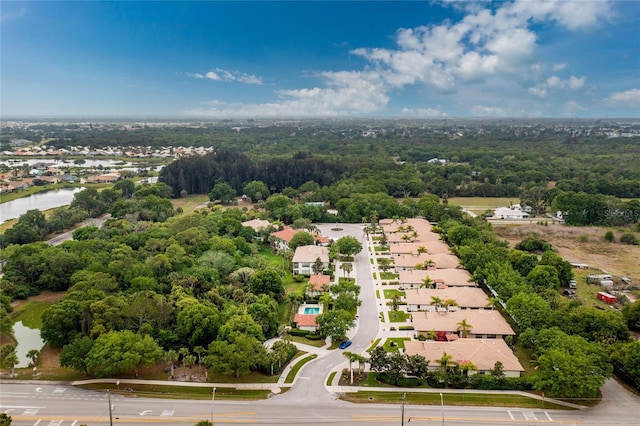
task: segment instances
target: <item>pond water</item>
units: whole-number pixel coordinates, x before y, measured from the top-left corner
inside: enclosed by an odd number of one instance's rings
[[[65,160],[45,159],[39,158],[41,159],[13,159],[2,161],[0,163],[12,167],[16,167],[24,165],[32,166],[39,163],[51,164],[54,167],[60,168],[65,167],[77,167],[86,168],[101,167],[105,168],[120,167],[131,167],[133,163],[116,160],[102,159],[93,160],[95,159],[83,159],[84,163],[80,164],[76,164],[71,160]]]
[[[39,329],[32,329],[23,325],[22,321],[14,323],[13,330],[14,336],[18,343],[16,347],[17,356],[19,361],[15,368],[23,368],[28,367],[30,360],[26,356],[29,351],[33,349],[40,350],[44,347],[44,342],[41,337]]]
[[[12,219],[18,218],[29,210],[38,209],[42,211],[70,204],[73,199],[75,193],[79,192],[85,188],[63,188],[30,195],[30,196],[17,199],[4,203],[0,204],[0,224]]]

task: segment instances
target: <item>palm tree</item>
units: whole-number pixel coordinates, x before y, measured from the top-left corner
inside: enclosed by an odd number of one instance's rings
[[[421,287],[426,288],[432,288],[433,284],[434,286],[434,281],[432,280],[430,276],[426,276],[423,281]]]
[[[170,377],[173,378],[174,374],[175,364],[179,357],[179,353],[172,349],[165,352],[164,358],[170,365]]]
[[[428,253],[428,251],[426,247],[424,246],[419,246],[417,250],[417,253],[420,254],[424,253]]]
[[[466,338],[469,332],[473,327],[472,325],[467,322],[466,317],[459,322],[457,324],[457,329],[460,333],[461,337]]]
[[[182,356],[182,366],[183,376],[186,375],[185,366],[185,359],[189,354],[189,349],[185,347],[178,349],[178,354]]]
[[[442,303],[443,302],[441,298],[437,296],[432,296],[431,299],[432,304],[436,306],[436,308],[440,307],[440,306]]]
[[[31,360],[31,364],[30,362],[29,366],[36,367],[36,365],[39,355],[39,351],[36,349],[32,349],[25,355]]]
[[[348,280],[350,272],[352,272],[353,268],[353,265],[350,263],[342,263],[340,267],[343,270]]]
[[[352,352],[346,351],[342,354],[349,360],[350,383],[353,385],[353,373],[352,364],[353,362],[358,361],[358,357],[360,357],[360,355]]]
[[[201,370],[202,362],[202,354],[205,350],[203,346],[195,346],[193,349],[194,353],[196,353],[198,358],[198,365]]]
[[[490,297],[488,300],[487,306],[486,304],[485,307],[491,307],[492,310],[496,308],[500,303],[501,300],[497,297]]]
[[[457,364],[453,361],[453,357],[444,352],[441,358],[436,361],[439,363],[438,372],[446,388],[448,383],[448,376],[451,368]]]
[[[453,299],[447,299],[442,302],[442,304],[448,311],[448,308],[451,306],[458,306],[458,303]]]

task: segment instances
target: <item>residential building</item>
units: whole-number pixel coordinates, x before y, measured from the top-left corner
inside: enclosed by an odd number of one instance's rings
[[[466,270],[459,267],[454,269],[411,270],[399,271],[399,279],[398,277],[399,286],[405,288],[415,288],[424,286],[425,278],[429,277],[432,282],[436,284],[444,284],[449,287],[452,286],[469,286],[473,287],[478,285],[473,280],[471,274]]]
[[[447,304],[446,301],[452,301],[456,304],[448,307],[448,310],[465,309],[479,309],[490,308],[489,299],[482,289],[478,287],[449,287],[445,285],[441,285],[436,288],[423,288],[407,289],[405,299],[408,312],[425,311],[435,311],[437,308]]]
[[[421,355],[430,361],[429,366],[430,371],[436,371],[439,366],[438,360],[445,354],[450,355],[459,365],[470,362],[477,368],[476,374],[489,374],[498,361],[502,363],[503,371],[506,377],[520,377],[524,369],[513,352],[502,339],[469,339],[462,338],[447,342],[425,341],[408,341],[404,343],[406,356]]]
[[[488,339],[502,338],[505,336],[514,336],[515,332],[497,310],[472,310],[468,309],[448,312],[440,309],[435,312],[425,312],[427,311],[413,312],[411,315],[413,325],[416,332],[426,336],[430,331],[440,332],[444,332],[448,334],[465,334],[459,329],[459,325],[464,319],[470,326],[467,332],[467,337],[472,338],[490,338]]]
[[[301,246],[296,248],[292,261],[293,263],[293,274],[310,275],[314,274],[313,268],[312,268],[317,259],[319,258],[323,265],[323,270],[327,270],[329,267],[329,249],[323,246],[310,245],[306,246]]]

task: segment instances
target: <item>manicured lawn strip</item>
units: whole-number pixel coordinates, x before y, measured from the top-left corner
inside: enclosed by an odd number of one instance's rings
[[[295,364],[288,374],[285,380],[285,383],[293,383],[293,381],[298,371],[307,363],[316,358],[317,358],[317,354],[313,354],[311,355],[306,357],[300,361]]]
[[[393,310],[388,312],[390,322],[392,323],[397,322],[406,322],[410,317],[411,316],[403,311],[397,310],[399,311],[393,311]]]
[[[404,297],[406,294],[406,292],[397,290],[395,289],[387,289],[389,290],[384,290],[384,295],[385,299],[390,300],[392,299],[394,295],[398,295],[400,297]]]
[[[399,274],[395,273],[387,272],[385,271],[380,273],[380,279],[384,279],[387,280],[399,278]]]
[[[148,397],[174,399],[201,399],[210,400],[212,396],[212,387],[190,387],[174,386],[152,385],[120,385],[119,392],[112,383],[108,384],[100,384],[84,385],[79,387],[96,390],[109,389],[112,394],[119,394],[125,396]],[[215,399],[232,400],[253,400],[266,399],[271,390],[265,389],[251,390],[217,387],[215,393]],[[122,389],[129,387],[134,388],[134,392],[126,392]]]
[[[328,376],[326,384],[327,386],[331,386],[333,382],[334,378],[337,373],[338,372],[334,371]]]
[[[392,352],[397,351],[401,349],[404,349],[404,342],[406,341],[410,341],[411,339],[407,337],[395,337],[391,338],[387,338],[384,343],[383,348],[388,352]],[[394,342],[398,345],[394,347],[390,346],[391,342]]]
[[[550,409],[571,409],[566,407],[558,405],[548,402],[517,395],[503,394],[447,393],[443,393],[443,401],[445,406],[490,406],[531,408]],[[347,392],[340,399],[351,402],[358,403],[391,403],[400,404],[403,398],[404,392],[385,392],[362,391],[358,392]],[[406,392],[406,396],[405,403],[413,405],[441,405],[440,392],[428,393]],[[446,416],[446,407],[445,408],[445,418]]]
[[[311,340],[301,336],[290,336],[293,343],[294,342],[304,344],[320,348],[324,346],[325,345],[325,341],[324,339],[320,340]]]
[[[377,338],[370,346],[366,351],[367,352],[369,352],[379,345],[381,338]]]
[[[509,206],[511,202],[515,204],[520,202],[517,197],[453,197],[448,199],[449,204],[469,208],[477,208],[483,210]]]

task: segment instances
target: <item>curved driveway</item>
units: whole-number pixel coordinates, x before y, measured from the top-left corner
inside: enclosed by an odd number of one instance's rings
[[[366,240],[363,231],[364,225],[344,224],[322,224],[317,226],[323,235],[335,240],[347,235],[357,238],[363,244],[363,250],[356,255],[352,275],[361,288],[360,297],[362,303],[359,310],[355,329],[348,333],[353,343],[349,351],[357,353],[362,353],[366,351],[378,334],[379,328],[378,312]],[[326,377],[337,367],[346,361],[342,350],[334,350],[308,363],[299,371],[295,380],[295,386],[285,393],[272,397],[268,403],[276,403],[281,401],[287,404],[313,400],[331,400],[336,399],[325,386]],[[342,228],[338,231],[331,228]]]

